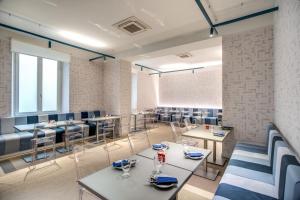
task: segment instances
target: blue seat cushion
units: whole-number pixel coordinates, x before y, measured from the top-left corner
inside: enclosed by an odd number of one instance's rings
[[[53,128],[51,129],[55,130],[56,134],[56,143],[64,142],[63,141],[63,136],[64,132],[65,132],[63,128],[57,127],[58,128]]]
[[[251,144],[239,143],[237,143],[235,147],[236,150],[241,150],[251,152],[265,154],[269,153],[268,152],[268,148],[264,146],[255,145]]]
[[[252,170],[261,172],[265,173],[272,174],[272,168],[269,166],[264,165],[256,163],[254,163],[246,161],[238,160],[234,159],[230,159],[229,163],[227,164],[230,165],[231,165],[244,168]]]

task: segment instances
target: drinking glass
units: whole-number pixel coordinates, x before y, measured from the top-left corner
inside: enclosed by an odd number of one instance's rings
[[[188,146],[187,142],[183,144],[183,148],[184,152],[188,152],[190,149],[189,144]]]
[[[130,167],[131,167],[130,161],[128,162],[130,163],[128,163],[121,161],[121,165],[123,172],[122,177],[127,178],[130,176],[129,171],[130,171]]]
[[[153,162],[154,160],[154,173],[157,175],[161,173],[161,170],[160,170],[163,164],[164,163],[160,160],[159,159],[158,155],[155,155],[154,158]]]

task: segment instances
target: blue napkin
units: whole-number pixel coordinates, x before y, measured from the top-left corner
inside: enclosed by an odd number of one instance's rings
[[[185,156],[186,155],[190,157],[201,157],[204,155],[200,152],[196,151],[191,151],[189,152],[185,152]]]
[[[113,168],[114,167],[122,167],[122,162],[123,164],[124,165],[128,165],[129,163],[129,161],[127,160],[119,160],[112,163]]]
[[[155,183],[158,185],[168,185],[176,183],[177,185],[178,181],[177,178],[173,177],[161,176],[159,176],[155,178]]]
[[[225,132],[223,131],[217,131],[219,132],[214,132],[213,135],[215,136],[224,137],[225,136]]]
[[[160,149],[168,147],[164,144],[153,144],[152,147],[154,149]]]

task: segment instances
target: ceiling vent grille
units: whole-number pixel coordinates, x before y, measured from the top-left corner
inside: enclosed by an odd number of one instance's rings
[[[144,32],[152,28],[140,20],[136,17],[135,16],[131,16],[131,17],[125,19],[113,25],[114,27],[118,28],[118,29],[123,31],[130,35],[134,35],[139,33]]]
[[[192,54],[187,52],[183,53],[182,53],[175,55],[183,59],[189,58],[192,57]]]

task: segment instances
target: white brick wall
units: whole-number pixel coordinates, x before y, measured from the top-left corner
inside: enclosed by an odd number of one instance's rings
[[[120,114],[127,117],[122,122],[123,125],[125,125],[125,130],[123,129],[121,134],[126,134],[128,129],[126,125],[130,116],[131,110],[131,63],[126,61],[120,60],[109,60],[104,63],[103,78],[103,83],[104,89],[103,87],[104,108],[107,112],[111,114]]]
[[[273,99],[273,28],[269,26],[246,32],[224,36],[223,39],[223,117],[224,125],[234,126],[235,140],[262,144],[266,142],[266,127],[267,123],[273,121],[274,104]],[[229,153],[233,146],[233,141],[229,142],[226,147]]]
[[[274,71],[274,75],[275,91],[274,95],[275,113],[275,123],[289,142],[300,156],[300,125],[299,121],[300,117],[300,0],[279,0],[279,10],[274,17]]]
[[[74,57],[71,57],[70,70],[70,91],[69,104],[71,112],[77,112],[87,110],[95,110],[103,108],[103,87],[102,83],[103,71],[103,67],[101,62],[91,62],[86,59]]]
[[[214,108],[222,108],[222,66],[217,66],[215,67],[210,67],[200,70],[196,70],[193,75],[191,71],[167,74],[163,74],[159,79],[159,106],[170,106],[191,107]]]
[[[137,74],[137,110],[140,111],[157,107],[159,98],[158,90],[159,84],[159,79],[157,75],[151,76],[149,76],[149,71],[138,71]]]
[[[12,59],[10,49],[10,41],[5,39],[0,39],[0,117],[10,116],[11,114],[11,96],[12,88],[11,90],[12,76],[12,62],[11,64]]]

